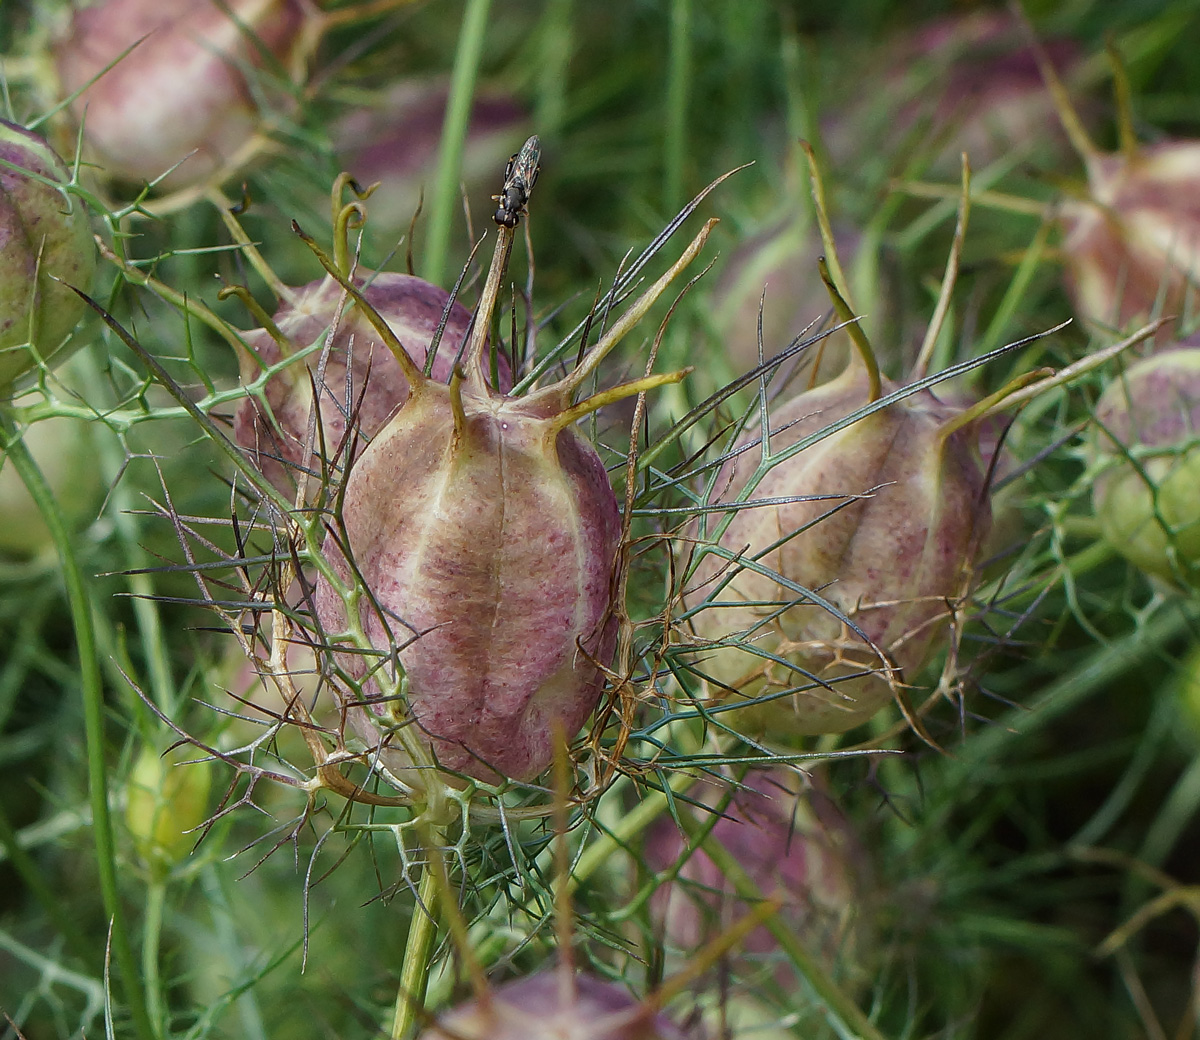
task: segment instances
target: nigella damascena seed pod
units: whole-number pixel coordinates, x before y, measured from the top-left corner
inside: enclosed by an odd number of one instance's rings
[[[714,642],[697,655],[697,669],[716,681],[718,695],[747,699],[778,694],[779,698],[739,710],[729,717],[735,725],[776,735],[842,732],[870,718],[894,696],[894,681],[912,678],[947,635],[952,605],[964,596],[975,556],[991,522],[986,483],[971,427],[961,428],[961,410],[943,403],[929,391],[920,391],[865,416],[774,466],[747,497],[764,504],[735,510],[719,544],[739,558],[732,562],[715,552],[703,555],[692,583],[692,597],[710,599],[692,620],[698,635]],[[851,364],[841,376],[772,410],[770,447],[775,454],[868,405],[874,398],[864,366]],[[718,476],[714,504],[735,502],[758,463],[757,431],[752,431]],[[795,588],[814,590],[853,623],[857,630]],[[897,387],[885,380],[879,390],[888,394]],[[888,677],[888,661],[900,671]]]
[[[6,396],[17,379],[41,361],[62,357],[60,349],[82,315],[85,305],[69,286],[87,289],[94,271],[96,250],[82,201],[62,189],[72,179],[62,160],[39,135],[0,119],[0,395]]]
[[[1183,586],[1200,586],[1200,348],[1168,350],[1138,362],[1107,387],[1097,403],[1092,444],[1093,456],[1100,467],[1093,485],[1093,504],[1106,539],[1115,549],[1149,574]]]
[[[282,67],[291,79],[299,80],[319,29],[318,10],[306,0],[103,0],[98,5],[78,10],[55,56],[64,97],[82,91],[71,103],[71,111],[81,124],[88,156],[110,176],[132,181],[153,181],[172,189],[199,183],[235,160],[252,139],[261,122],[259,106],[269,67]],[[258,76],[253,86],[247,76]]]
[[[439,1016],[435,1024],[420,1035],[420,1040],[696,1040],[701,1035],[698,1029],[685,1031],[651,1006],[636,1000],[619,985],[580,973],[564,979],[560,972],[545,971],[496,986],[485,998],[472,1000]]]
[[[322,476],[322,455],[338,471],[352,461],[408,398],[409,383],[401,367],[357,306],[345,307],[346,295],[336,280],[329,276],[290,292],[273,318],[275,329],[257,329],[242,336],[249,350],[240,360],[242,381],[248,386],[285,357],[321,343],[321,347],[270,376],[263,391],[268,408],[257,396],[248,396],[239,407],[234,422],[234,435],[268,479],[287,494],[294,490],[298,476],[306,470],[318,481]],[[449,301],[449,293],[419,278],[395,272],[358,272],[355,279],[365,298],[422,367]],[[436,382],[446,383],[470,325],[471,313],[457,302],[449,309],[430,374]],[[502,355],[496,358],[499,389],[506,392],[512,385],[510,362]],[[314,386],[320,403],[315,414],[321,429],[312,428]],[[333,337],[326,344],[326,335],[337,323]]]
[[[336,646],[363,632],[376,653],[336,653],[344,678],[333,686],[352,724],[401,782],[422,783],[419,759],[489,782],[532,779],[550,764],[557,740],[575,735],[597,703],[616,639],[611,590],[620,526],[618,505],[603,462],[576,422],[606,404],[683,376],[682,372],[636,380],[572,404],[576,391],[702,246],[710,229],[707,225],[676,264],[620,319],[568,377],[519,397],[492,389],[486,378],[485,333],[507,251],[499,244],[470,343],[449,385],[425,378],[398,343],[393,348],[411,387],[408,399],[362,454],[348,476],[341,502],[342,530],[328,537],[324,552],[348,589],[319,579],[314,603],[323,633]]]
[[[197,830],[206,820],[212,770],[210,761],[189,761],[188,751],[177,749],[166,756],[147,746],[138,754],[127,780],[125,819],[134,847],[145,864],[156,875],[161,876],[186,857],[198,839]]]
[[[1088,192],[1086,198],[1065,200],[1059,213],[1066,234],[1062,248],[1068,287],[1078,313],[1091,320],[1123,329],[1140,319],[1160,314],[1183,318],[1192,325],[1198,312],[1200,268],[1200,141],[1168,141],[1116,154],[1093,153],[1087,157]]]
[[[342,507],[346,536],[362,579],[387,614],[364,607],[363,626],[374,647],[398,645],[412,712],[443,766],[494,782],[505,776],[523,780],[542,772],[552,757],[555,722],[574,735],[595,705],[604,681],[597,663],[611,658],[615,628],[609,613],[611,574],[619,529],[618,507],[602,461],[583,435],[562,421],[562,400],[538,396],[510,400],[471,377],[465,386],[421,383],[351,470]],[[316,604],[327,633],[346,630],[342,600],[322,584]],[[371,743],[379,742],[377,726],[359,707],[350,719]],[[405,706],[383,702],[375,710],[389,712]],[[364,676],[363,658],[346,665]]]
[[[1066,286],[1079,316],[1103,326],[1123,328],[1160,315],[1185,319],[1185,328],[1195,324],[1197,279],[1200,274],[1200,204],[1196,199],[1200,175],[1200,140],[1165,140],[1149,145],[1139,145],[1135,135],[1125,72],[1115,51],[1111,51],[1117,85],[1119,152],[1103,153],[1087,134],[1049,55],[1034,41],[1034,51],[1061,123],[1086,169],[1087,187],[1070,191],[1058,208]],[[1173,330],[1165,324],[1159,332],[1159,342],[1166,345]]]
[[[866,951],[857,933],[868,916],[862,912],[869,882],[865,852],[838,806],[817,781],[801,782],[795,771],[759,768],[745,773],[727,805],[719,785],[701,785],[689,794],[706,807],[694,810],[699,820],[714,812],[720,813],[705,841],[715,841],[736,860],[763,893],[773,893],[781,902],[778,912],[791,930],[805,937],[805,944],[844,979],[856,975],[856,958]],[[676,880],[658,889],[650,904],[662,921],[668,943],[686,955],[694,953],[751,910],[734,896],[733,886],[703,847],[690,849],[675,820],[664,816],[648,831],[644,853],[648,867],[659,872],[670,871]],[[765,926],[759,926],[727,956],[741,962],[773,952],[779,946]],[[739,964],[738,977],[746,977],[747,971]]]

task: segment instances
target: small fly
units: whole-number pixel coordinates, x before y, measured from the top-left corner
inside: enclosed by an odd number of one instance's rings
[[[527,140],[519,152],[511,156],[506,169],[504,183],[501,194],[492,197],[499,205],[493,217],[498,225],[511,229],[517,226],[522,216],[526,214],[526,208],[540,169],[540,140],[535,134]]]

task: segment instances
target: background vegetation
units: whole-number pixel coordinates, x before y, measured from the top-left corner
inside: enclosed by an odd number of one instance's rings
[[[230,691],[247,691],[246,663],[220,618],[202,607],[183,547],[239,552],[228,518],[241,508],[230,467],[113,328],[89,315],[69,369],[22,401],[30,429],[75,421],[41,460],[57,491],[44,505],[68,527],[96,646],[81,645],[68,571],[7,484],[1,491],[0,636],[0,1005],[27,1040],[99,1035],[280,1040],[304,1036],[373,1037],[390,1029],[418,878],[396,814],[347,811],[332,794],[308,816],[296,787],[247,783],[221,762],[156,772],[153,763],[178,737],[160,717],[222,749],[251,738]],[[1200,663],[1196,594],[1149,580],[1102,540],[1092,512],[1088,417],[1120,360],[1024,408],[1011,434],[994,544],[941,696],[924,715],[924,740],[894,710],[844,737],[811,738],[800,750],[854,839],[847,874],[833,942],[813,925],[798,937],[826,966],[818,977],[780,950],[710,968],[667,1008],[674,1018],[737,1035],[937,1037],[1192,1037],[1200,1020],[1196,927],[1200,826]],[[505,101],[468,131],[434,122],[429,154],[407,177],[426,191],[417,222],[367,218],[361,261],[450,284],[471,250],[454,168],[438,170],[436,145],[459,133],[487,174],[466,184],[473,231],[485,226],[506,157],[536,131],[544,161],[528,223],[535,264],[517,247],[512,279],[530,283],[541,344],[555,343],[586,316],[596,292],[713,178],[752,161],[702,202],[698,217],[721,217],[702,261],[714,266],[673,311],[657,370],[695,365],[693,376],[653,397],[646,444],[751,366],[763,257],[785,227],[811,239],[814,220],[799,138],[813,142],[858,307],[889,376],[901,378],[918,352],[953,240],[962,141],[991,200],[1055,201],[1076,191],[1084,172],[1046,109],[991,148],[984,114],[942,121],[939,106],[964,70],[954,49],[922,54],[913,34],[934,19],[1013,15],[985,4],[843,0],[840,4],[619,0],[604,3],[425,0],[329,32],[306,85],[269,129],[276,146],[246,171],[244,227],[283,282],[300,285],[321,275],[290,222],[329,242],[328,192],[348,150],[341,121],[364,109],[386,121],[399,83],[439,83],[472,71],[479,95]],[[649,792],[700,761],[665,696],[636,720],[625,773],[570,834],[579,963],[643,996],[690,960],[664,940],[652,893],[669,879],[642,830],[622,826]],[[1118,146],[1108,43],[1116,47],[1128,76],[1142,140],[1200,137],[1200,6],[1192,0],[1074,0],[1025,6],[1042,39],[1073,41],[1065,80],[1099,145]],[[935,370],[1056,326],[1073,315],[1056,250],[1062,237],[1028,206],[992,205],[976,201]],[[508,831],[482,822],[460,846],[471,948],[496,981],[547,964],[554,947],[550,823],[538,819]],[[242,329],[254,324],[237,299],[217,300],[220,284],[248,284],[268,311],[272,304],[214,205],[202,200],[157,217],[129,215],[130,188],[108,191],[94,217],[101,238],[162,282]],[[92,295],[190,393],[236,395],[237,360],[227,341],[107,262]],[[71,156],[72,132],[45,87],[44,57],[67,12],[57,1],[12,0],[0,7],[7,117],[37,124]],[[1064,366],[1119,339],[1118,330],[1081,321],[973,373],[957,389],[988,392],[1037,365]],[[828,308],[813,261],[798,260],[765,308],[764,351],[774,354]],[[663,608],[668,554],[658,545],[635,562],[629,589],[634,618],[652,621]],[[115,886],[135,966],[136,1002],[109,977],[107,885]],[[437,1011],[464,995],[460,949],[442,933],[434,949],[429,1005]],[[753,384],[703,416],[664,456],[681,460],[754,403]],[[619,482],[631,413],[614,409],[594,429]],[[145,834],[146,791],[178,830],[245,800],[181,842]],[[654,323],[616,356],[605,378],[641,371]],[[97,790],[113,815],[113,846],[96,837]],[[663,478],[660,504],[694,501],[695,488]],[[304,757],[302,742],[287,732],[272,750],[285,762]],[[771,329],[770,317],[796,302],[798,326]],[[663,517],[638,516],[646,534],[663,528]],[[923,677],[935,688],[941,659]]]

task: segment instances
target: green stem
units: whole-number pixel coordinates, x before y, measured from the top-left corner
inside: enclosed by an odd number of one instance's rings
[[[541,67],[537,77],[537,90],[534,105],[535,126],[539,135],[556,137],[565,121],[567,87],[569,80],[569,67],[574,48],[573,27],[573,0],[548,0],[541,26],[540,61]]]
[[[6,453],[44,518],[57,550],[75,634],[80,664],[80,685],[83,698],[90,802],[97,863],[102,899],[111,929],[111,944],[135,1033],[140,1040],[157,1040],[145,1006],[138,970],[119,897],[114,838],[108,804],[103,725],[104,699],[100,665],[86,584],[73,550],[70,536],[52,492],[6,411],[0,411],[0,434],[4,439]]]
[[[207,904],[217,942],[217,948],[224,960],[223,969],[231,980],[249,979],[256,969],[248,952],[248,944],[242,940],[235,923],[235,915],[222,876],[213,865],[203,867],[200,876],[200,882]],[[241,991],[234,1004],[239,1019],[237,1028],[243,1040],[266,1040],[266,1033],[254,986],[239,983],[238,987]]]
[[[430,956],[438,928],[434,909],[440,896],[437,872],[428,866],[422,875],[418,889],[418,895],[408,933],[395,1005],[391,1036],[392,1040],[405,1040],[411,1033],[419,1011],[423,1006],[430,970]]]
[[[686,141],[688,103],[691,81],[691,0],[672,0],[670,14],[664,148],[664,207],[669,212],[675,212],[682,203]]]
[[[1011,326],[1036,271],[1042,262],[1050,232],[1053,227],[1052,222],[1044,221],[1039,228],[1030,245],[1025,251],[1011,281],[982,338],[975,347],[976,354],[986,354],[1001,344],[1007,330]]]
[[[837,1021],[830,1023],[842,1037],[855,1037],[861,1040],[883,1040],[882,1036],[855,1002],[844,993],[817,958],[805,947],[794,927],[781,914],[771,914],[763,923],[827,1010]],[[736,858],[710,836],[705,840],[705,824],[695,819],[689,812],[679,813],[679,823],[691,842],[703,842],[704,852],[733,886],[738,897],[749,905],[761,904],[767,897]]]
[[[458,198],[465,139],[467,134],[478,69],[481,59],[491,0],[467,0],[453,68],[451,84],[440,142],[438,166],[431,203],[429,228],[422,273],[425,280],[441,285],[447,258],[452,221]]]
[[[946,317],[957,278],[970,210],[970,187],[971,171],[968,159],[965,152],[962,157],[962,192],[952,247],[948,259],[937,303],[916,361],[910,374],[910,379],[919,379],[926,375]]]
[[[1161,808],[1149,829],[1137,857],[1142,862],[1161,868],[1175,847],[1185,829],[1194,820],[1200,801],[1200,758],[1195,758],[1182,774],[1162,803]]]
[[[868,378],[868,402],[872,403],[880,399],[882,392],[881,375],[877,359],[871,346],[855,315],[839,290],[835,278],[828,265],[828,257],[823,257],[818,260],[818,270],[833,303],[835,312],[840,322],[844,323],[854,346],[866,370]]]
[[[165,881],[159,877],[149,881],[146,892],[145,913],[143,921],[141,954],[143,985],[147,1001],[147,1010],[157,1035],[166,1036],[164,1007],[159,966],[159,954],[166,889]]]

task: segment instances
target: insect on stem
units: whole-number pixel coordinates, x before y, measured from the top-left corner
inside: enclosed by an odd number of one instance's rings
[[[500,227],[515,229],[524,214],[540,170],[540,141],[537,135],[533,135],[525,142],[520,151],[511,157],[507,166],[501,193],[492,198],[499,203],[493,218]]]
[[[514,230],[527,212],[527,205],[540,168],[540,140],[534,134],[508,162],[501,193],[492,197],[499,205],[493,217],[499,228],[495,251],[477,311],[471,338],[464,355],[468,377],[473,383],[481,380],[480,367],[487,335],[502,279],[512,246]]]

